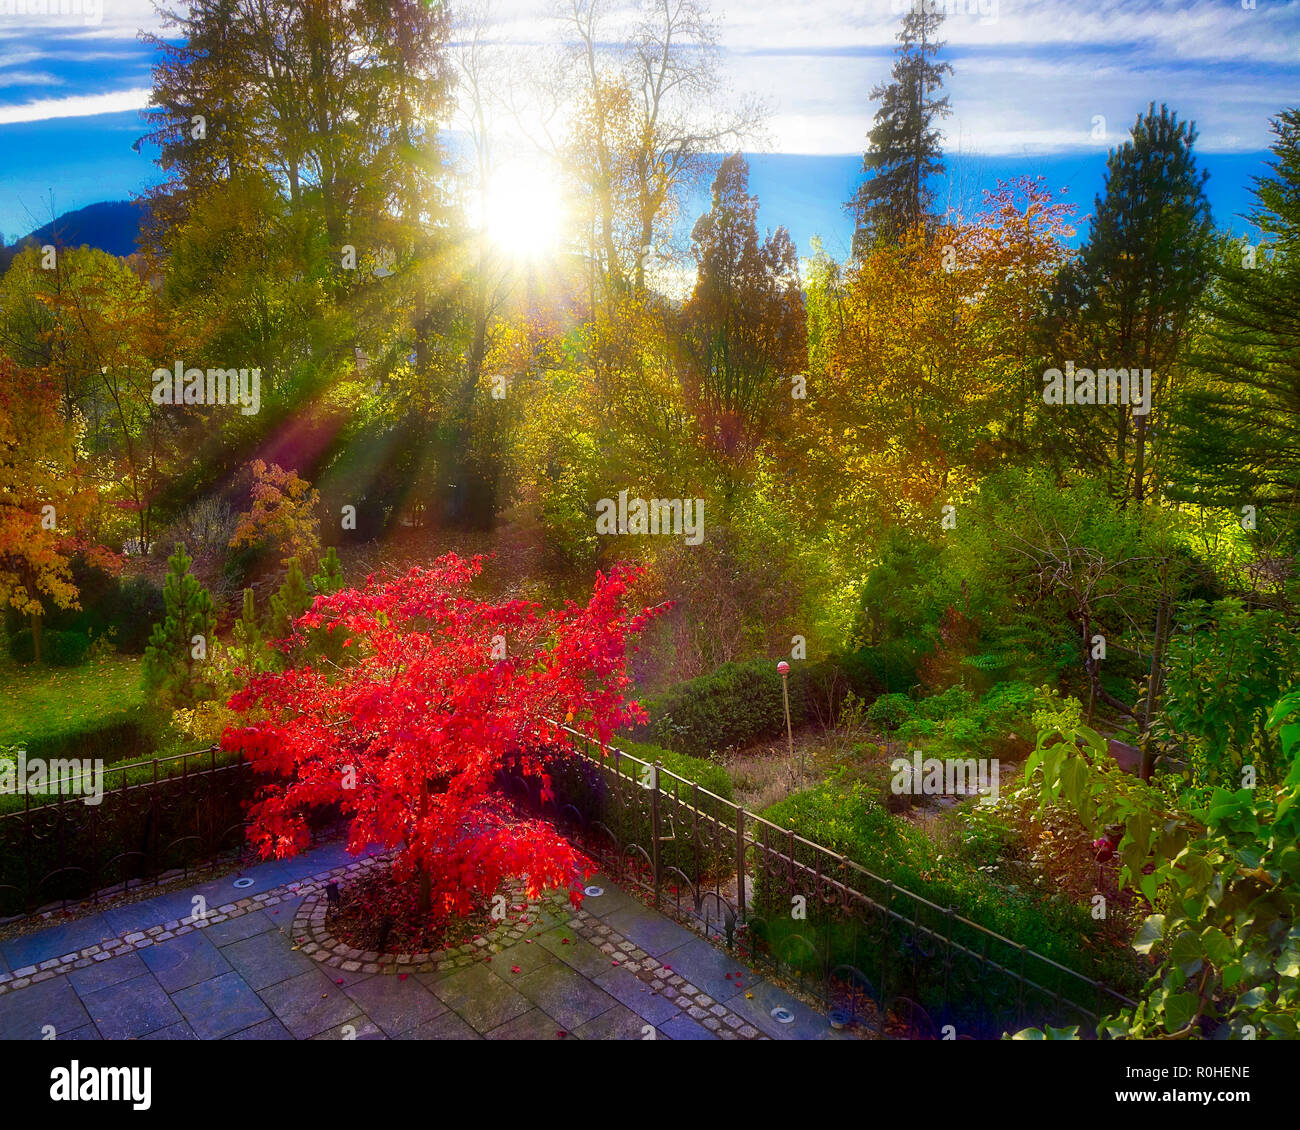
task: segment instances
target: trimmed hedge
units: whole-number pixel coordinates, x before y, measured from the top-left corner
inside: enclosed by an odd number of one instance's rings
[[[31,758],[59,758],[68,757],[101,759],[108,764],[151,757],[157,750],[158,724],[143,706],[111,715],[71,721],[58,732],[32,738],[22,743]]]
[[[781,735],[786,729],[781,680],[774,660],[761,659],[724,664],[712,673],[674,685],[663,692],[641,700],[650,718],[649,725],[631,730],[629,737],[697,758],[706,758]],[[791,664],[789,688],[791,722],[795,727],[816,720],[819,711],[829,708],[848,689],[868,699],[880,688],[864,652],[848,656],[836,656],[813,663],[797,661]]]
[[[43,659],[51,667],[73,667],[82,665],[89,659],[90,643],[88,636],[79,632],[46,629],[42,634]],[[11,634],[9,641],[10,657],[17,663],[25,664],[34,662],[35,652],[33,633],[29,628]]]

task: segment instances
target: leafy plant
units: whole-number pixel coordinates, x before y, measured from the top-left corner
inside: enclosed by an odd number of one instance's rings
[[[1043,803],[1063,799],[1092,827],[1119,827],[1120,882],[1137,888],[1157,912],[1148,915],[1133,942],[1134,949],[1158,960],[1139,1004],[1103,1021],[1100,1034],[1146,1038],[1297,1038],[1300,1007],[1300,769],[1300,690],[1279,699],[1266,723],[1276,733],[1289,767],[1280,783],[1233,790],[1205,785],[1179,786],[1172,779],[1149,784],[1122,772],[1108,756],[1105,740],[1092,729],[1044,730],[1026,766],[1026,780],[1038,774]]]

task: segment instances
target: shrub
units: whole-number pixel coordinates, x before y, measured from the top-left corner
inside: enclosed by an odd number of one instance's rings
[[[617,748],[646,763],[662,762],[664,769],[722,799],[717,800],[667,776],[660,777],[661,835],[699,823],[700,835],[679,834],[660,843],[661,861],[667,886],[676,886],[669,872],[676,867],[694,883],[702,883],[735,868],[734,813],[728,802],[733,798],[733,783],[723,768],[715,763],[647,744],[621,741]],[[619,848],[634,843],[647,850],[651,847],[652,823],[648,789],[641,790],[643,767],[636,761],[619,759],[618,772],[629,781],[621,795],[612,788],[610,775],[584,759],[562,757],[550,766],[557,803],[573,805],[583,816],[589,827],[599,821],[619,837]],[[614,768],[612,758],[603,763],[609,770]]]
[[[80,666],[88,660],[90,653],[90,638],[79,632],[52,630],[46,629],[42,636],[45,662],[52,667],[71,667]],[[35,657],[33,636],[30,629],[24,629],[9,636],[9,652],[11,659],[20,664],[33,663]]]
[[[157,722],[145,709],[137,707],[104,716],[70,719],[67,724],[56,731],[50,731],[26,741],[24,745],[30,757],[37,758],[71,757],[100,759],[109,764],[149,756],[155,751],[158,737]]]
[[[152,625],[164,617],[165,601],[162,589],[144,577],[133,577],[122,583],[116,596],[112,617],[116,633],[112,638],[119,653],[143,655],[148,643]]]
[[[162,705],[188,706],[210,696],[211,690],[204,670],[207,642],[213,638],[216,620],[209,595],[190,572],[192,562],[182,543],[177,543],[175,552],[169,560],[169,572],[165,585],[165,614],[162,623],[156,624],[150,636],[142,667],[144,685]]]
[[[46,631],[43,638],[46,662],[51,666],[60,667],[71,667],[80,666],[88,660],[90,652],[90,639],[80,632],[62,631]]]
[[[33,634],[30,629],[20,629],[15,631],[11,631],[8,638],[9,654],[14,663],[27,664],[34,662],[35,655]]]
[[[782,735],[786,727],[781,679],[773,660],[762,659],[725,664],[710,674],[679,683],[642,701],[651,722],[631,732],[632,740],[649,740],[664,748],[703,759]],[[815,663],[792,663],[789,675],[789,697],[791,724],[797,727],[817,720],[818,715],[834,719],[839,702],[850,689],[860,694],[858,674],[846,675],[837,656]]]
[[[999,883],[961,852],[943,852],[922,829],[889,814],[868,786],[860,782],[847,788],[835,779],[780,802],[761,813],[764,818],[834,852],[840,853],[876,876],[1008,938],[1089,977],[1129,984],[1133,981],[1131,966],[1096,956],[1082,941],[1093,933],[1087,908]],[[874,981],[882,974],[898,978],[913,961],[899,961],[896,948],[906,945],[905,933],[865,936],[868,932],[848,931],[825,915],[811,924],[832,947],[831,964],[855,964]],[[976,963],[956,964],[945,986],[941,961],[910,968],[912,980],[877,986],[882,993],[903,992],[931,1010],[948,1001],[948,1015],[955,1017],[964,1005],[977,1010],[984,968]],[[782,875],[770,874],[760,867],[755,877],[755,907],[770,931],[784,929],[789,919],[789,895]],[[863,894],[884,900],[884,887],[863,878]],[[953,926],[957,939],[980,949],[974,932]],[[893,909],[925,916],[924,909],[896,899]],[[1079,989],[1080,984],[1067,977],[1056,986],[1063,994]],[[925,925],[944,932],[946,925],[936,916]],[[1080,998],[1078,1004],[1092,1008],[1094,1000]],[[807,932],[810,923],[798,923]]]

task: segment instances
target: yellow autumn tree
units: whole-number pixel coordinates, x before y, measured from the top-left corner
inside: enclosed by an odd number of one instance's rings
[[[230,543],[231,547],[264,545],[278,552],[283,566],[293,558],[303,561],[315,560],[320,555],[319,493],[295,472],[256,458],[250,465],[252,474],[252,508],[241,514]]]
[[[89,536],[89,525],[98,503],[96,491],[84,478],[76,457],[79,426],[66,423],[60,409],[60,391],[43,370],[19,366],[9,359],[0,356],[0,608],[11,607],[30,621],[36,662],[42,662],[41,632],[46,600],[61,608],[79,608],[78,592],[71,573],[71,558],[80,552],[101,568],[115,569],[119,559]]]

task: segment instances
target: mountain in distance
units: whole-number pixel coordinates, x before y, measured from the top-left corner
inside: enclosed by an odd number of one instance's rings
[[[0,247],[0,271],[6,269],[14,256],[21,248],[31,245],[40,246],[48,244],[70,248],[90,246],[118,256],[126,257],[136,252],[145,204],[128,201],[113,201],[96,203],[63,214],[6,247]]]

